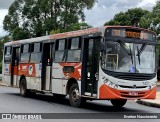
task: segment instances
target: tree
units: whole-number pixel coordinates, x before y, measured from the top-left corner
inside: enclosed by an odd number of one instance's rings
[[[145,16],[141,18],[141,22],[142,24],[141,23],[141,27],[148,28],[149,28],[154,31],[158,34],[160,34],[160,1],[157,1],[156,5],[154,6],[152,11],[150,12],[152,13],[150,13]]]
[[[51,34],[56,34],[62,32],[66,32],[80,30],[89,28],[93,27],[84,22],[80,22],[82,23],[74,23],[67,28],[65,29],[59,30],[61,29],[53,30],[49,33]]]
[[[135,8],[133,9],[128,9],[128,11],[126,12],[121,12],[115,15],[113,19],[108,22],[105,23],[105,25],[115,25],[130,26],[134,24],[132,22],[134,18],[136,21],[135,21],[138,26],[138,22],[140,21],[141,17],[143,17],[145,15],[149,14],[149,11],[141,9],[142,8]]]
[[[84,9],[91,9],[96,1],[97,0],[15,0],[13,4],[9,7],[9,11],[7,16],[6,14],[4,21],[3,22],[3,28],[11,34],[9,35],[15,35],[13,39],[15,40],[33,37],[37,37],[46,35],[46,31],[48,33],[53,30],[60,30],[63,32],[67,30],[74,24],[79,22],[80,20],[83,21],[85,20]]]
[[[2,72],[2,65],[3,55],[4,47],[4,43],[8,42],[10,39],[11,38],[7,35],[8,36],[1,37],[0,40],[0,75]]]

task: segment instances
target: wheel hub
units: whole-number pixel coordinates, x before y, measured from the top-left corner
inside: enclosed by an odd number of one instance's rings
[[[72,98],[74,102],[78,102],[79,98],[79,90],[78,89],[74,89],[72,92]]]

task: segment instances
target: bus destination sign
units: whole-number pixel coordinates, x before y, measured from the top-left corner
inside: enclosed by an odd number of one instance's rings
[[[145,40],[153,40],[151,41],[155,40],[155,35],[151,33],[146,32],[139,30],[134,30],[128,29],[130,30],[124,29],[111,29],[111,35],[115,37],[119,37],[132,38],[140,39]]]

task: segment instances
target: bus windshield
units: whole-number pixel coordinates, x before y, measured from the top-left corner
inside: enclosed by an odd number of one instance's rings
[[[117,72],[136,73],[148,73],[150,74],[155,73],[155,46],[153,45],[148,45],[145,43],[140,44],[132,43],[126,43],[124,38],[124,40],[117,40],[116,42],[111,40],[106,41],[105,53],[103,54],[102,63],[102,68],[106,70]]]

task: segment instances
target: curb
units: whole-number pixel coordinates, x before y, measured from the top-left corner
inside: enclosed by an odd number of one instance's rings
[[[1,81],[0,82],[0,86],[8,86],[6,84]]]
[[[160,108],[160,104],[156,103],[153,103],[141,100],[137,100],[136,103],[148,106],[153,107],[155,107]]]

